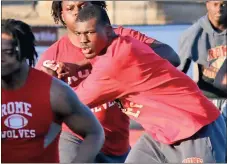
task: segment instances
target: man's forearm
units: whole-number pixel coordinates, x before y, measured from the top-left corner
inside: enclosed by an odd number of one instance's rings
[[[89,135],[84,138],[84,140],[79,147],[79,149],[76,157],[73,163],[93,163],[95,162],[95,158],[100,151],[103,145],[105,139],[103,129],[102,132],[95,134]]]
[[[214,85],[216,87],[222,90],[227,91],[227,74],[224,75],[224,76],[217,78],[215,78]]]
[[[224,60],[223,64],[219,70],[214,80],[214,86],[222,90],[227,91],[227,59],[225,59],[225,62]]]

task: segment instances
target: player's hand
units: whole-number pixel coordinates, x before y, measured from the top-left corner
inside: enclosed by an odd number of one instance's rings
[[[50,60],[47,60],[43,62],[43,66],[42,70],[47,73],[60,79],[68,83],[68,77],[77,76],[78,72],[79,71],[85,69],[91,69],[92,67],[90,63],[86,58],[85,60],[83,60],[74,64],[75,63],[70,63],[58,62]]]
[[[227,91],[227,70],[226,72],[227,68],[227,59],[225,59],[221,67],[217,73],[215,78],[214,81],[213,85],[221,90],[225,91],[226,93]]]
[[[67,77],[70,77],[70,69],[69,64],[61,62],[57,62],[58,67],[56,71],[57,75],[58,78],[66,82]]]
[[[47,60],[43,62],[43,65],[41,69],[42,71],[48,74],[64,81],[66,81],[67,77],[69,77],[69,69],[66,64],[62,63],[63,62],[58,62],[51,60]]]
[[[52,76],[57,77],[57,71],[56,73],[57,67],[57,63],[54,61],[53,61],[48,60],[44,61],[42,66],[41,69],[42,71]]]
[[[56,71],[59,79],[63,79],[67,80],[67,78],[73,76],[77,75],[77,74],[79,70],[83,70],[85,68],[90,68],[91,70],[91,65],[89,61],[88,60],[85,60],[78,62],[74,64],[75,63],[69,63],[57,62],[58,66],[58,69]]]

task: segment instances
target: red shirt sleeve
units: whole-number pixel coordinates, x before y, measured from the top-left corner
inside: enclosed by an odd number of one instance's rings
[[[151,38],[147,36],[146,35],[141,33],[138,31],[128,28],[123,28],[122,26],[118,26],[120,27],[114,29],[115,33],[118,34],[122,36],[130,36],[142,42],[150,45],[151,44],[156,40],[153,38]]]
[[[103,65],[103,60],[101,64],[101,62],[96,62],[98,63],[94,64],[98,66],[94,67],[91,73],[84,81],[80,83],[78,87],[73,88],[76,93],[81,101],[85,104],[92,108],[107,102],[112,101],[121,94],[121,91],[119,82],[115,80],[115,79],[111,77],[111,65],[110,67],[108,63]]]

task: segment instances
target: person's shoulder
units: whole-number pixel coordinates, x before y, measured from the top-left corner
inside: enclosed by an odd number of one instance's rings
[[[134,42],[144,44],[142,43],[136,39],[131,36],[126,36],[128,35],[125,36],[119,35],[117,39],[117,44],[118,42],[119,46],[124,47],[126,45],[132,45]]]
[[[113,47],[108,51],[113,54],[109,58],[113,57],[112,62],[119,62],[119,60],[130,60],[134,55],[131,54],[151,53],[153,52],[148,45],[145,44],[130,36],[119,36],[113,43],[111,46]]]
[[[145,49],[150,49],[149,46],[148,46],[145,44],[130,36],[122,36],[120,35],[116,37],[108,48],[105,56],[107,56],[111,58],[115,58],[119,56],[123,57],[123,55],[126,56],[134,50],[132,49],[142,49],[140,48],[147,50]]]
[[[42,55],[48,55],[46,56],[50,55],[54,55],[55,54],[56,55],[60,48],[66,44],[67,44],[67,36],[64,36],[59,39],[46,50]]]
[[[134,32],[136,31],[130,28],[127,28],[122,26],[118,26],[118,27],[113,28],[115,33],[119,35],[125,36],[131,34],[133,32]]]
[[[141,42],[135,38],[134,38],[130,36],[120,36],[119,40],[119,44],[120,43],[122,48],[125,49],[131,50],[142,49],[149,51],[150,49],[150,47],[146,44],[145,44],[142,42]]]
[[[118,27],[114,27],[113,29],[115,33],[122,36],[126,36],[131,34],[134,33],[138,33],[140,32],[136,30],[129,27],[117,26]]]
[[[51,79],[52,77],[53,76],[49,75],[46,73],[40,70],[35,68],[31,68],[31,76],[37,77],[41,79],[43,78],[47,78]]]
[[[124,36],[130,36],[135,39],[141,42],[148,44],[152,44],[156,39],[146,36],[143,32],[142,34],[141,32],[131,28],[120,26],[116,28],[114,28],[114,32],[119,35]]]
[[[147,50],[146,48],[142,47],[143,51],[145,48],[146,50],[142,52],[143,53],[151,50],[148,46],[137,40],[129,36],[118,36],[118,37],[114,39],[110,46],[108,48],[105,54],[101,56],[97,56],[94,60],[93,65],[92,63],[93,70],[91,70],[95,73],[100,72],[103,74],[107,74],[113,77],[117,74],[118,74],[120,70],[125,68],[130,62],[130,61],[134,61],[136,58],[134,54],[133,56],[134,52],[136,54],[141,53],[140,47],[140,45],[147,47]]]
[[[61,80],[54,77],[52,77],[51,82],[51,86],[50,90],[51,88],[50,92],[52,93],[51,95],[52,99],[56,100],[57,102],[59,99],[60,98],[69,98],[69,97],[73,95],[71,94],[75,94],[70,86],[66,83]]]
[[[68,42],[67,38],[68,40],[67,36],[63,36],[59,39],[47,49],[50,50],[51,50],[59,48],[61,45],[66,44],[67,44],[67,40]]]
[[[202,30],[203,30],[203,29],[200,24],[201,22],[204,18],[204,16],[199,19],[193,24],[182,33],[181,38],[186,38],[184,37],[191,38],[195,36]]]
[[[115,33],[119,33],[118,32],[120,26],[114,27],[112,26]]]
[[[42,87],[42,84],[47,84],[47,81],[55,90],[56,92],[56,89],[59,89],[60,92],[60,90],[62,91],[68,88],[69,88],[68,84],[54,77],[53,77],[50,75],[46,73],[41,71],[34,68],[31,68],[31,74],[30,74],[33,78],[34,76],[34,80],[39,81],[39,82]]]
[[[94,72],[98,72],[101,70],[103,70],[100,72],[108,72],[118,65],[119,60],[123,60],[124,56],[129,52],[131,51],[130,44],[128,41],[127,37],[119,36],[117,36],[108,47],[105,54],[100,56],[98,56],[91,60],[92,65],[93,69],[92,71]],[[100,70],[98,71],[93,71],[97,69]]]
[[[115,53],[116,55],[121,54],[118,52],[123,52],[121,53],[126,55],[124,56],[128,56],[125,54],[128,54],[137,49],[142,49],[150,51],[149,50],[149,46],[130,36],[118,36],[118,38],[113,42],[112,47],[115,51],[117,53]]]
[[[115,39],[111,46],[113,50],[114,48],[115,52],[117,49],[117,51],[121,51],[127,53],[128,50],[131,50],[133,42],[140,42],[135,39],[129,36],[123,36],[119,35],[117,39]]]
[[[35,68],[31,68],[30,70],[29,77],[31,80],[32,85],[36,86],[34,87],[39,87],[41,90],[44,86],[45,89],[46,86],[50,86],[52,82],[52,78],[54,78],[50,75],[49,75],[46,73]]]
[[[199,38],[201,37],[197,37],[202,34],[203,29],[200,24],[202,19],[204,19],[204,17],[202,17],[199,19],[193,24],[182,33],[179,38],[179,44],[181,48],[184,44],[185,46],[188,45],[193,45],[196,40],[198,40],[195,38]],[[191,46],[186,46],[189,47]]]

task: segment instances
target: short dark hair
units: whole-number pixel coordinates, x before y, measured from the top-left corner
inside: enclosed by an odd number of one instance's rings
[[[12,36],[13,40],[14,41],[16,46],[18,46],[18,60],[21,61],[24,59],[28,59],[29,61],[29,66],[35,66],[35,61],[38,56],[36,51],[35,48],[35,38],[33,33],[29,25],[19,20],[11,19],[3,19],[1,22],[1,33],[5,33],[11,36]]]
[[[95,5],[90,5],[92,6],[87,6],[80,10],[77,17],[76,22],[83,22],[93,18],[96,18],[98,24],[105,25],[111,25],[110,20],[106,11],[107,10],[105,10],[99,6]]]
[[[55,23],[58,24],[60,21],[65,27],[65,22],[63,20],[61,15],[62,9],[62,1],[53,1],[52,4],[51,14],[53,18]],[[92,4],[97,5],[103,8],[104,9],[108,8],[107,7],[106,2],[104,1],[90,1]]]

